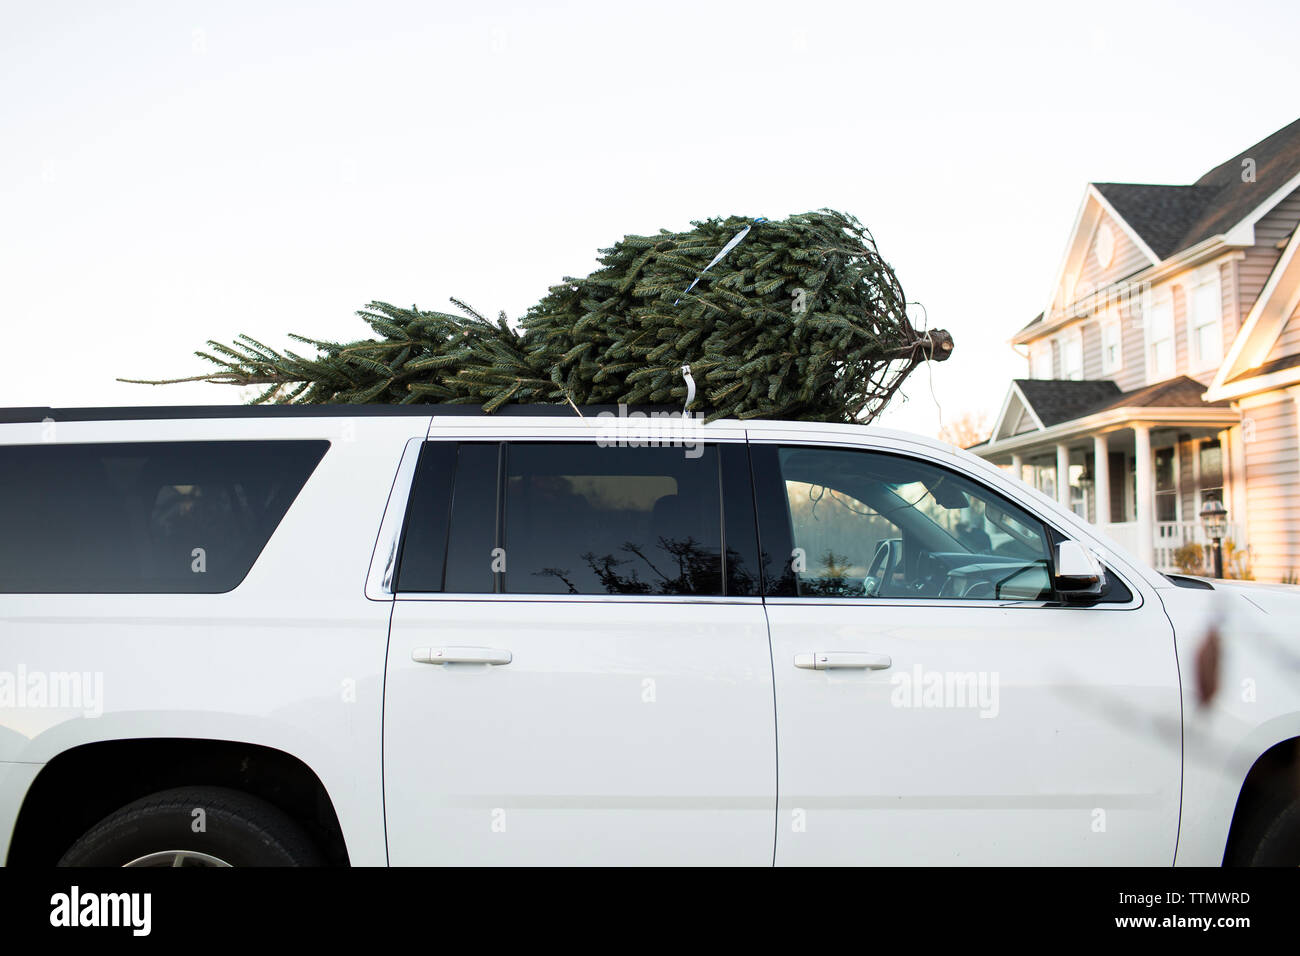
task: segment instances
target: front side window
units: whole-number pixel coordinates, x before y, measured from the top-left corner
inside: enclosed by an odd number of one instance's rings
[[[327,441],[267,440],[0,446],[0,593],[223,593],[233,589],[243,580],[329,446]]]
[[[925,462],[880,453],[826,448],[782,447],[777,455],[794,548],[792,562],[797,596],[815,598],[915,598],[966,600],[1048,600],[1052,595],[1049,539],[1043,525],[1031,515],[975,482]]]

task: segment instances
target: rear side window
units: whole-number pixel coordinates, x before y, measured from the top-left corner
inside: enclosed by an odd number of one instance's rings
[[[697,458],[688,457],[678,448],[601,447],[597,444],[511,444],[507,449],[504,502],[505,592],[535,594],[722,595],[721,506],[717,449],[708,445]]]
[[[27,445],[0,447],[0,593],[219,593],[231,591],[243,580],[329,446],[329,441],[290,440]]]
[[[706,446],[692,458],[680,448],[603,447],[595,443],[429,443],[425,446],[409,504],[398,577],[398,591],[411,592],[673,596],[758,595],[759,589],[757,546],[747,452],[745,446]],[[724,514],[722,486],[727,485],[728,504]]]

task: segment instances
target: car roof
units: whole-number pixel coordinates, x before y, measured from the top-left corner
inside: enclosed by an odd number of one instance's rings
[[[374,417],[487,416],[478,405],[468,404],[363,404],[262,404],[258,405],[192,405],[53,408],[44,406],[0,408],[0,423],[38,423],[48,420],[60,422],[133,421],[157,420],[346,417]],[[574,415],[573,408],[566,405],[535,404],[508,406],[496,415],[551,416]],[[598,414],[605,411],[618,413],[618,405],[581,406],[583,414]],[[634,410],[663,412],[675,410],[667,407],[637,406]]]
[[[46,406],[0,408],[0,425],[47,422],[109,422],[178,420],[417,417],[493,418],[561,418],[575,415],[575,407],[559,404],[517,404],[505,406],[494,413],[486,413],[476,404],[429,404],[331,404],[185,405],[51,408]],[[813,431],[829,439],[841,434],[848,441],[869,434],[878,439],[893,439],[948,452],[961,451],[946,443],[917,433],[860,424],[766,419],[719,419],[717,426],[743,427],[755,433]],[[583,417],[642,414],[660,416],[681,413],[681,406],[645,405],[629,406],[607,405],[583,405],[576,408]]]

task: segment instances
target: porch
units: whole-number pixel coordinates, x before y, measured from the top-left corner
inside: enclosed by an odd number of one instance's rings
[[[1016,381],[1009,407],[1005,407],[991,441],[970,449],[1075,512],[1139,558],[1164,572],[1212,573],[1212,553],[1198,514],[1209,500],[1220,500],[1228,510],[1229,526],[1224,540],[1225,574],[1237,577],[1251,557],[1245,535],[1244,464],[1236,410],[1199,401],[1202,386],[1183,378],[1174,391],[1168,383],[1155,394],[1131,393],[1075,417],[1064,414],[1049,418],[1042,397],[1030,386],[1053,386],[1052,398],[1101,383]],[[1161,408],[1144,404],[1151,397],[1161,401]],[[1011,415],[1020,412],[1018,425],[1011,425]]]
[[[1129,551],[1164,572],[1209,573],[1213,565],[1211,545],[1199,517],[1200,510],[1212,499],[1224,502],[1233,520],[1242,513],[1235,511],[1230,449],[1232,439],[1225,430],[1211,427],[1156,428],[1144,423],[1045,445],[1033,443],[994,462],[1091,523]],[[1230,520],[1225,539],[1226,574],[1234,574],[1233,560],[1240,564],[1250,559],[1242,521]]]

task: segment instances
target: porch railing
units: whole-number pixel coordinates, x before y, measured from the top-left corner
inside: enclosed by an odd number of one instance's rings
[[[1180,570],[1176,558],[1176,551],[1191,544],[1200,548],[1200,564],[1202,573],[1211,574],[1213,566],[1212,541],[1205,535],[1203,525],[1198,521],[1155,522],[1153,538],[1154,563],[1158,570],[1169,572]],[[1236,551],[1246,552],[1247,547],[1236,524],[1228,524],[1223,540],[1232,542]],[[1231,573],[1230,569],[1225,569],[1225,573]],[[1225,560],[1228,555],[1225,548]]]
[[[1157,522],[1153,529],[1153,564],[1159,570],[1165,572],[1176,572],[1180,570],[1174,556],[1178,549],[1186,545],[1195,545],[1201,547],[1201,571],[1205,574],[1212,573],[1213,563],[1212,544],[1206,536],[1199,521]],[[1131,552],[1137,553],[1137,522],[1109,523],[1105,530],[1113,539]],[[1224,540],[1233,542],[1234,553],[1241,553],[1248,557],[1249,552],[1240,527],[1234,524],[1228,524]],[[1233,573],[1231,568],[1225,568],[1226,573]],[[1225,560],[1229,559],[1225,548]]]

